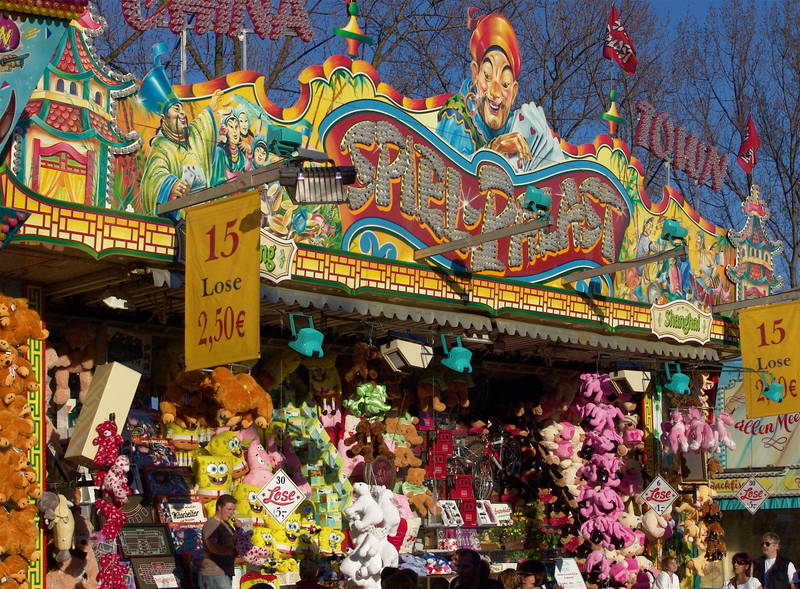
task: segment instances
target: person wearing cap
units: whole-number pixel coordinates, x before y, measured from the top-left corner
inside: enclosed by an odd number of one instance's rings
[[[154,67],[143,79],[139,93],[140,101],[147,110],[160,117],[158,131],[151,141],[149,153],[144,166],[141,183],[142,202],[147,213],[155,214],[157,205],[187,195],[191,192],[212,186],[223,181],[215,170],[219,125],[214,113],[227,107],[228,99],[219,91],[215,91],[208,106],[189,121],[182,102],[176,96],[161,61],[161,56],[169,50],[161,43],[153,47]]]
[[[467,24],[472,33],[470,40],[471,66],[471,79],[464,82],[460,92],[449,98],[438,113],[437,132],[442,139],[464,155],[471,155],[480,148],[487,148],[503,154],[514,163],[517,171],[528,171],[564,159],[558,140],[552,136],[542,108],[531,102],[512,112],[512,108],[519,90],[518,80],[522,72],[522,61],[517,38],[514,29],[505,17],[496,13],[478,17],[476,8],[469,8]]]
[[[763,533],[761,541],[762,556],[753,562],[753,575],[761,584],[764,589],[798,589],[800,585],[800,580],[794,564],[788,559],[779,555],[780,545],[780,537],[774,532]]]

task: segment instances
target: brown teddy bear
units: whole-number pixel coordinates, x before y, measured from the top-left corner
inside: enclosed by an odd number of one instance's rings
[[[344,446],[350,446],[346,453],[348,458],[353,458],[357,456],[362,456],[366,462],[372,462],[377,456],[382,455],[391,461],[394,460],[394,455],[385,443],[384,438],[385,429],[383,424],[378,421],[370,421],[363,419],[356,426],[354,433],[343,441]]]
[[[192,428],[199,424],[205,426],[217,426],[216,414],[219,407],[213,399],[213,384],[199,371],[187,371],[183,370],[178,373],[175,378],[168,386],[160,401],[159,406],[162,422],[166,424],[174,423],[183,428]]]
[[[0,589],[12,589],[23,588],[27,589],[28,586],[27,579],[29,564],[21,557],[17,555],[13,555],[0,562],[0,578],[6,579],[4,583],[0,583]]]
[[[39,558],[39,553],[36,549],[37,530],[34,518],[36,513],[36,506],[30,505],[22,509],[3,513],[4,510],[0,510],[0,552],[9,555],[18,555],[30,562]]]
[[[30,497],[37,498],[41,497],[42,491],[36,483],[35,471],[30,467],[25,466],[25,470],[5,471],[0,474],[0,503],[5,503],[11,501],[15,503],[17,509],[23,509],[31,504]]]
[[[78,374],[80,384],[79,399],[83,403],[90,386],[95,365],[95,336],[92,330],[83,325],[70,325],[63,330],[63,343],[53,348],[48,348],[46,354],[46,365],[49,371],[53,371],[53,380],[54,384],[53,401],[56,405],[63,405],[70,397],[69,378],[71,374]]]
[[[243,389],[247,392],[248,396],[251,400],[251,409],[245,412],[242,417],[241,427],[245,429],[251,426],[253,423],[260,428],[266,428],[272,419],[273,411],[273,403],[271,395],[264,390],[250,374],[242,373],[236,376]]]
[[[413,467],[408,469],[405,482],[402,485],[402,492],[408,498],[411,505],[420,516],[424,518],[429,513],[435,513],[435,502],[431,493],[430,489],[424,486],[425,469],[421,468],[415,468]]]
[[[376,347],[364,342],[357,342],[353,347],[351,357],[353,365],[344,375],[344,380],[348,383],[359,384],[365,382],[375,382],[378,377],[378,371],[370,365],[376,360],[381,358],[380,350]]]
[[[15,346],[25,346],[29,338],[43,340],[49,336],[49,332],[43,328],[41,319],[37,312],[28,308],[28,300],[20,298],[11,298],[0,294],[0,338],[9,342]]]
[[[441,412],[445,410],[446,406],[441,399],[441,395],[446,386],[443,380],[437,371],[431,370],[427,370],[417,383],[417,398],[421,412],[428,412],[432,411]]]
[[[16,395],[11,404],[0,408],[0,448],[5,449],[11,447],[27,450],[35,446],[34,425],[30,415],[31,410],[26,398]]]
[[[212,373],[211,380],[214,385],[214,397],[220,407],[219,416],[225,426],[247,428],[254,423],[260,427],[266,427],[272,416],[273,407],[270,395],[248,374],[241,374],[234,376],[227,367],[216,367]]]
[[[396,445],[394,452],[395,458],[395,466],[401,468],[408,466],[417,467],[421,466],[422,461],[414,455],[411,446],[415,446],[421,444],[423,440],[418,434],[413,424],[401,422],[400,418],[394,417],[389,417],[384,420],[386,434],[386,438],[394,441]]]

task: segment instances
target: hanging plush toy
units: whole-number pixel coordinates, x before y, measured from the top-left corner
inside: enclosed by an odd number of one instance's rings
[[[127,474],[130,469],[130,459],[124,455],[118,456],[113,465],[106,473],[101,472],[96,475],[95,481],[102,489],[105,495],[109,496],[116,505],[121,506],[125,505],[129,496],[133,494],[127,483]]]
[[[119,454],[119,449],[123,442],[122,438],[118,433],[117,424],[112,420],[107,420],[97,425],[96,430],[98,434],[92,441],[93,445],[98,446],[97,452],[93,462],[96,467],[107,467],[114,464]]]
[[[372,383],[364,383],[357,387],[354,397],[343,402],[344,407],[358,417],[370,418],[381,417],[392,408],[386,402],[387,398],[386,387],[383,385],[376,385]]]
[[[105,524],[101,527],[100,532],[105,539],[109,541],[116,539],[127,518],[119,507],[114,506],[113,504],[103,499],[98,499],[95,503],[96,511],[99,516],[105,519]]]
[[[115,553],[107,553],[99,558],[100,571],[98,574],[98,579],[101,589],[127,589],[127,584],[125,578],[128,572],[128,568],[119,562],[119,554]]]

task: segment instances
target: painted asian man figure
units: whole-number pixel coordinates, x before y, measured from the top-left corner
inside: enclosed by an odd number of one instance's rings
[[[541,107],[529,102],[515,111],[511,111],[519,90],[518,79],[522,70],[522,63],[516,34],[509,21],[498,13],[477,17],[477,9],[469,8],[467,26],[472,32],[470,41],[471,63],[471,79],[464,82],[460,92],[449,98],[438,114],[437,133],[459,152],[469,155],[484,147],[505,155],[519,171],[529,171],[564,159],[558,140],[552,136]]]
[[[141,184],[143,206],[148,213],[154,214],[157,204],[185,196],[191,192],[215,185],[224,180],[215,169],[215,155],[219,126],[214,114],[227,100],[219,91],[215,92],[208,107],[202,110],[193,120],[189,121],[183,105],[174,92],[160,60],[161,56],[166,49],[163,43],[153,47],[154,67],[143,79],[139,95],[144,107],[161,117],[159,131],[151,141],[151,147],[144,167]]]

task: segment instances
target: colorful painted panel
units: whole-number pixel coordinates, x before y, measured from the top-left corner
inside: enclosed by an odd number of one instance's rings
[[[4,148],[28,101],[39,77],[47,65],[53,52],[66,31],[68,21],[49,18],[36,18],[13,14],[0,13],[0,151]]]
[[[550,200],[551,229],[530,231],[427,258],[424,264],[448,272],[460,271],[562,288],[561,278],[575,270],[599,267],[674,247],[660,237],[665,220],[676,219],[686,230],[687,256],[573,284],[576,289],[647,303],[684,297],[705,307],[733,299],[736,290],[724,269],[737,261],[726,231],[705,221],[670,187],[653,200],[645,193],[643,167],[615,134],[615,124],[589,144],[575,145],[553,134],[540,105],[517,103],[518,78],[529,69],[510,21],[500,14],[470,15],[472,61],[455,93],[416,100],[397,93],[368,62],[337,54],[300,74],[300,98],[291,106],[279,107],[265,95],[263,75],[240,71],[199,85],[173,86],[160,60],[168,47],[154,46],[152,70],[143,78],[135,99],[123,98],[138,89],[95,60],[87,63],[82,56],[91,52],[90,37],[98,32],[90,24],[73,27],[51,63],[49,77],[41,81],[40,102],[31,100],[29,120],[12,171],[25,180],[48,180],[47,173],[64,157],[59,140],[74,146],[73,169],[87,177],[85,186],[64,178],[49,197],[67,201],[83,197],[93,205],[154,216],[158,204],[225,182],[277,160],[270,147],[269,129],[287,128],[300,133],[302,147],[324,152],[338,165],[355,167],[357,181],[346,189],[346,204],[296,205],[278,184],[263,192],[264,228],[277,238],[389,260],[413,263],[415,250],[531,221],[535,216],[525,205],[529,188]],[[100,96],[111,116],[102,125],[90,96],[69,99],[72,65],[105,83],[111,97]],[[53,126],[50,111],[57,102],[74,129]],[[97,164],[88,165],[88,152],[97,152]],[[33,160],[34,146],[49,156]]]

